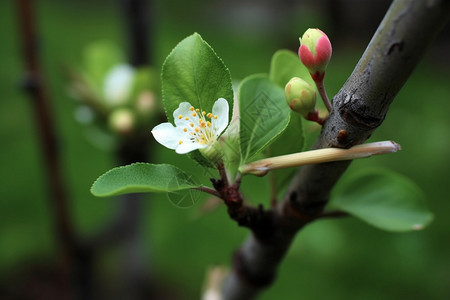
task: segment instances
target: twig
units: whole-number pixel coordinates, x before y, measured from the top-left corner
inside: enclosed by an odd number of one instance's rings
[[[193,189],[195,189],[203,192],[208,193],[219,198],[223,197],[215,190],[211,188],[205,186],[201,186],[199,187]]]
[[[64,176],[60,162],[60,153],[58,147],[58,140],[54,124],[52,118],[49,95],[43,77],[43,73],[39,62],[38,51],[39,49],[35,18],[33,10],[33,0],[17,0],[18,17],[26,71],[26,75],[24,83],[24,88],[31,98],[39,135],[44,161],[48,187],[50,194],[50,204],[53,210],[54,226],[65,259],[71,260],[74,249],[75,237],[71,219],[68,209],[68,200]]]
[[[221,163],[221,164],[217,166],[218,171],[221,179],[223,183],[226,187],[230,187],[228,186],[230,185],[228,175],[226,171],[225,167],[223,163]]]

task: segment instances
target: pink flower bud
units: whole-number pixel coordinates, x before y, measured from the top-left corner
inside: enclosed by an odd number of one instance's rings
[[[298,53],[299,57],[302,62],[308,69],[312,77],[316,81],[322,81],[325,74],[326,68],[330,60],[332,53],[332,47],[330,41],[325,33],[318,29],[310,29],[305,32],[300,40],[301,44]]]
[[[293,77],[287,84],[285,87],[285,94],[287,103],[292,110],[304,116],[305,117],[309,114],[315,112],[316,98],[316,92],[312,86],[302,79],[297,77]]]

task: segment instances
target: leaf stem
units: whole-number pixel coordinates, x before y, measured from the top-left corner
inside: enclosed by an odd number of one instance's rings
[[[324,84],[324,79],[322,78],[318,80],[315,80],[315,83],[319,92],[320,95],[326,107],[329,112],[333,109],[332,108],[329,98],[328,98]]]
[[[198,190],[203,192],[208,193],[219,198],[223,198],[222,197],[216,190],[206,186],[198,186],[200,187],[196,187],[192,189]]]

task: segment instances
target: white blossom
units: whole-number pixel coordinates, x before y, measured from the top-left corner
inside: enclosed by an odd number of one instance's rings
[[[175,126],[169,122],[160,124],[153,128],[152,133],[155,139],[164,146],[175,151],[180,154],[184,154],[192,151],[210,146],[215,142],[228,125],[229,121],[229,106],[227,101],[223,98],[219,98],[214,104],[211,112],[202,111],[201,109],[195,108],[188,102],[182,102],[173,114]]]

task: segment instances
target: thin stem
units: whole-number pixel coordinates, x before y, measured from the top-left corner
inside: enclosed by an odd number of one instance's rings
[[[235,188],[239,189],[239,188],[241,184],[242,179],[242,175],[241,173],[237,173],[236,178],[235,176],[235,181],[233,185],[235,186]]]
[[[205,186],[202,186],[194,188],[195,189],[203,192],[208,193],[219,198],[222,198],[222,195],[215,190],[209,187]]]
[[[322,126],[323,126],[327,118],[328,117],[322,118],[319,115],[319,113],[317,109],[314,113],[308,113],[305,118],[307,120],[315,122]]]
[[[222,182],[226,188],[230,186],[228,175],[226,171],[225,167],[223,163],[221,163],[221,164],[217,166],[218,171],[221,178]]]
[[[315,83],[318,89],[320,95],[326,107],[329,112],[332,110],[332,107],[325,88],[324,83],[324,79],[322,78],[319,80],[315,80]]]

